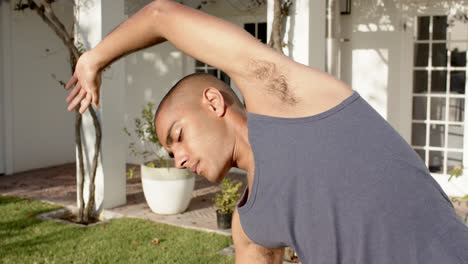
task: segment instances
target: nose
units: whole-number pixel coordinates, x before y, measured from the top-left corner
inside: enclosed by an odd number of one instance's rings
[[[183,149],[179,148],[178,150],[174,149],[173,153],[176,167],[179,169],[187,168],[185,167],[188,166],[188,156],[186,152]]]

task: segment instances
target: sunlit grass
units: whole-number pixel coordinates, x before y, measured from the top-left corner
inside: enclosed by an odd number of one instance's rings
[[[216,252],[232,244],[232,237],[175,227],[146,220],[130,218],[123,218],[110,221],[101,225],[85,228],[36,218],[35,215],[48,211],[58,209],[59,207],[38,201],[28,200],[12,197],[0,196],[0,263],[161,263],[234,263],[234,258],[217,254]],[[159,243],[152,243],[154,237],[158,239]]]

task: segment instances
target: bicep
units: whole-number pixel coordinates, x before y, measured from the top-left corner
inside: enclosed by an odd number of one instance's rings
[[[283,262],[284,248],[266,248],[257,244],[250,240],[244,232],[240,223],[239,216],[236,209],[233,214],[232,227],[233,240],[234,242],[236,263],[241,264],[250,264],[248,263],[256,264],[263,263],[280,264]]]
[[[281,57],[281,55],[259,41],[243,29],[234,24],[216,17],[171,1],[164,1],[159,14],[159,18],[154,21],[159,21],[164,24],[161,26],[162,34],[166,39],[183,52],[197,59],[215,67],[227,73],[231,78],[241,80],[252,78],[252,62],[266,60],[275,60]]]

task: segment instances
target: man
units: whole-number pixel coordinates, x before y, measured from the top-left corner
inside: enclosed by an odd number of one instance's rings
[[[118,58],[134,51],[168,40],[182,51],[227,73],[239,88],[244,97],[247,109],[244,109],[230,88],[214,77],[204,74],[189,75],[175,85],[161,103],[155,116],[155,124],[158,136],[165,148],[172,153],[179,168],[187,168],[214,182],[221,181],[231,167],[238,167],[248,171],[248,187],[237,207],[233,219],[233,239],[236,251],[236,263],[281,263],[283,248],[287,246],[294,248],[303,263],[445,263],[468,263],[468,230],[455,213],[448,198],[431,176],[424,163],[398,133],[355,91],[331,76],[298,63],[262,44],[241,29],[227,22],[168,0],[158,0],[148,5],[119,26],[96,47],[81,56],[76,66],[76,71],[67,85],[67,90],[75,85],[67,99],[70,111],[81,103],[79,111],[83,113],[91,102],[99,107],[99,93],[101,70]]]

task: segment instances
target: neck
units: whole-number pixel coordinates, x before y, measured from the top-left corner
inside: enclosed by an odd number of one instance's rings
[[[246,171],[249,173],[249,186],[250,184],[250,175],[253,175],[254,165],[254,159],[252,150],[249,141],[248,137],[248,133],[247,118],[246,113],[241,114],[237,113],[233,113],[232,123],[231,123],[235,135],[235,139],[233,151],[233,159],[232,166],[237,167]]]

